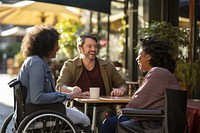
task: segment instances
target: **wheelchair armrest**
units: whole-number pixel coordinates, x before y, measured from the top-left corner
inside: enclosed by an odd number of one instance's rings
[[[21,82],[19,80],[15,79],[11,80],[8,84],[10,88],[11,88],[19,84],[21,85]]]
[[[124,108],[120,109],[122,110],[122,115],[125,116],[141,116],[145,117],[143,116],[148,117],[163,117],[164,113],[164,110],[154,109],[145,109],[131,108]]]

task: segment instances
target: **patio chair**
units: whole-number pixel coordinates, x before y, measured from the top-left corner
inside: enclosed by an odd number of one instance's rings
[[[165,92],[165,100],[164,110],[143,109],[125,108],[122,109],[122,113],[119,117],[119,123],[117,129],[118,133],[139,133],[133,130],[136,130],[131,126],[127,125],[126,123],[120,122],[121,117],[125,116],[130,117],[148,118],[152,120],[155,119],[159,119],[163,122],[162,126],[156,129],[148,129],[148,131],[144,129],[145,130],[140,133],[184,133],[186,129],[186,116],[187,96],[187,90],[182,90],[166,89]]]

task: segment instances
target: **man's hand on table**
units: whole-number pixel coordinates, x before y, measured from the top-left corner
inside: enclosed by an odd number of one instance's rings
[[[117,88],[113,88],[113,89],[110,94],[112,96],[123,96],[124,95],[124,91],[120,90],[122,89]]]

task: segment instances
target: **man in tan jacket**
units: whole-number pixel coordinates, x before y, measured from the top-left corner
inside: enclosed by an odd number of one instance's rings
[[[77,48],[80,54],[81,55],[73,59],[71,59],[65,62],[60,72],[60,74],[57,81],[57,89],[62,92],[71,93],[71,92],[84,93],[89,96],[89,88],[92,87],[100,87],[100,95],[122,96],[127,93],[127,88],[125,80],[122,78],[118,72],[113,64],[108,60],[97,57],[98,49],[98,40],[95,34],[90,33],[86,33],[82,35],[77,39]],[[97,125],[100,126],[106,112],[109,112],[110,115],[115,114],[115,108],[111,105],[106,105],[98,104],[97,107],[97,115],[98,113],[97,120],[98,120]],[[75,102],[74,104],[78,109],[83,110],[83,104],[77,103]],[[89,112],[88,112],[90,119],[92,115],[92,110],[90,106],[89,107]]]

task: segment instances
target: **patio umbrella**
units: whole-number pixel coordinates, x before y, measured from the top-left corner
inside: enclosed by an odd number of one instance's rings
[[[12,5],[8,4],[0,4],[0,12],[8,9],[12,8]]]
[[[54,24],[58,22],[60,22],[66,19],[72,19],[79,20],[80,16],[80,10],[77,9],[76,12],[72,12],[70,9],[65,6],[53,4],[45,3],[41,2],[29,1],[23,1],[16,3],[11,6],[3,8],[5,4],[1,4],[0,7],[2,10],[0,13],[0,24],[5,24],[24,25],[33,25],[45,23],[50,24]],[[9,9],[4,9],[7,8]]]

